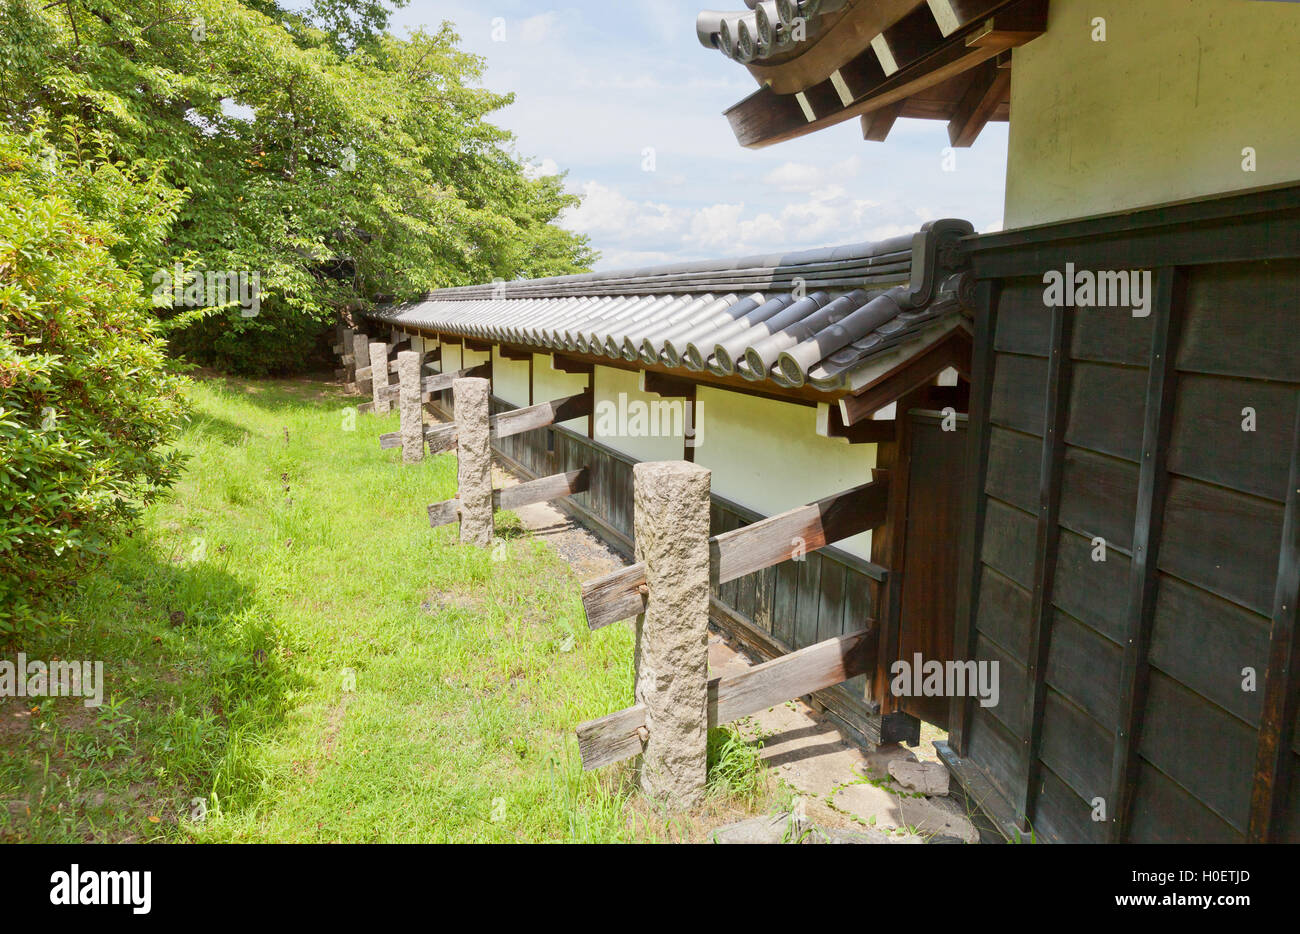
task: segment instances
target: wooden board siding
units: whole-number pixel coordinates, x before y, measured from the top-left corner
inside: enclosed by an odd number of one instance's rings
[[[959,558],[954,544],[960,532],[960,507],[965,467],[967,418],[955,416],[945,430],[945,419],[941,412],[913,410],[906,416],[910,419],[906,524],[900,608],[898,658],[911,661],[917,652],[926,660],[948,661],[954,657],[954,635],[955,595],[953,587]],[[900,699],[899,709],[947,730],[950,705],[946,697],[912,697]]]
[[[1300,840],[1300,784],[1293,666],[1296,559],[1282,549],[1284,533],[1294,535],[1300,391],[1300,188],[1272,200],[1249,194],[1107,219],[967,239],[981,289],[975,343],[991,342],[986,413],[972,413],[971,432],[986,445],[987,459],[971,475],[965,527],[974,531],[958,608],[959,648],[963,618],[969,619],[969,657],[1000,661],[1002,697],[994,709],[957,701],[959,728],[949,756],[973,787],[994,790],[984,808],[1006,832],[1021,824],[1048,842]],[[1135,257],[1147,258],[1157,287],[1150,316],[1135,317],[1125,308],[1075,308],[1068,337],[1053,337],[1053,312],[1043,301],[1043,274],[1071,262],[1079,270],[1118,270]],[[1068,366],[1052,365],[1051,348],[1064,344]],[[1242,431],[1245,408],[1254,411],[1255,431]],[[1107,821],[1091,819],[1097,802],[1105,804]],[[1248,670],[1257,677],[1256,690],[1242,690]],[[1098,539],[1105,542],[1105,561],[1093,560]],[[1035,647],[1046,665],[1035,672]]]
[[[806,554],[801,561],[787,561],[715,587],[712,595],[723,610],[765,637],[768,654],[780,654],[863,629],[875,613],[883,569],[831,546]],[[564,427],[554,426],[494,440],[494,448],[508,465],[532,476],[545,476],[588,468],[588,490],[568,497],[569,506],[611,544],[630,557],[634,538],[632,470],[635,459]],[[868,719],[878,711],[868,699],[868,676],[861,675],[814,695],[854,729],[866,733]],[[715,494],[711,507],[711,535],[731,531],[766,517]],[[492,414],[517,408],[495,397],[492,402]]]

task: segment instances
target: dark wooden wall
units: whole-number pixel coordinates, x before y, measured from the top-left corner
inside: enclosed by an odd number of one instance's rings
[[[1002,698],[995,708],[955,699],[948,763],[1003,828],[1032,829],[1040,840],[1100,842],[1300,841],[1300,731],[1296,723],[1297,666],[1297,427],[1300,414],[1300,188],[1293,187],[970,240],[968,245],[980,284],[967,508],[956,624],[959,656],[1000,662]],[[1134,317],[1128,308],[1046,308],[1042,275],[1067,263],[1089,270],[1150,269],[1155,291],[1150,316]],[[1247,407],[1255,412],[1256,431],[1242,431]],[[1255,691],[1242,689],[1250,669],[1256,674]],[[1098,542],[1105,544],[1105,561],[1094,560]]]
[[[955,595],[954,586],[959,558],[956,542],[961,524],[960,501],[963,484],[967,418],[954,415],[951,430],[945,430],[945,419],[941,412],[914,410],[907,415],[910,420],[907,443],[911,452],[905,463],[908,475],[903,552],[898,649],[897,657],[912,664],[916,652],[925,660],[946,661],[954,657],[953,628]],[[949,704],[945,697],[901,697],[898,708],[944,729],[948,728]]]

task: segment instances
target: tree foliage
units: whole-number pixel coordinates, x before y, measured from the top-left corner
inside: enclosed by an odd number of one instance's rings
[[[24,133],[39,119],[98,135],[108,160],[157,164],[162,182],[185,195],[170,230],[147,260],[162,270],[178,259],[190,270],[244,271],[260,278],[261,309],[255,318],[237,306],[205,311],[161,309],[175,345],[201,361],[252,374],[292,370],[327,324],[382,297],[407,298],[444,285],[582,271],[594,258],[585,239],[552,223],[574,201],[557,177],[530,178],[510,136],[487,119],[512,99],[478,86],[485,63],[461,50],[449,24],[400,39],[385,32],[387,9],[373,0],[319,0],[308,15],[290,13],[272,3],[227,0],[68,0],[51,6],[37,0],[0,0],[0,115],[10,128]]]
[[[201,362],[252,375],[289,371],[307,364],[337,319],[384,298],[403,299],[445,285],[581,271],[594,259],[586,241],[553,223],[576,199],[564,192],[561,178],[530,178],[510,136],[488,120],[512,98],[482,89],[483,61],[464,52],[449,25],[399,38],[386,32],[390,7],[381,0],[319,0],[303,14],[270,0],[0,0],[0,516],[0,633],[28,629],[42,619],[42,600],[110,546],[140,508],[173,482],[181,465],[168,446],[183,415],[182,380],[167,369],[167,344]],[[243,274],[257,283],[256,306],[208,294],[200,302],[161,285],[179,264],[182,284],[199,275]]]

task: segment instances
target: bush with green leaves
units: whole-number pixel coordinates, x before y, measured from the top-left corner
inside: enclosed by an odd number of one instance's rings
[[[169,372],[162,339],[139,270],[148,267],[177,208],[180,197],[150,168],[108,161],[95,135],[68,124],[58,148],[43,131],[22,139],[0,131],[0,517],[0,641],[48,622],[53,598],[128,529],[142,507],[176,480],[180,456],[168,448],[184,420],[183,378]]]

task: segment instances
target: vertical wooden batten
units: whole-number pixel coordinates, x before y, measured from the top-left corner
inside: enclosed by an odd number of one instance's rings
[[[1300,415],[1298,411],[1293,437],[1271,631],[1255,769],[1251,795],[1247,841],[1252,842],[1277,842],[1294,775],[1291,740],[1296,728],[1297,710],[1300,706],[1300,640],[1296,633],[1297,603],[1300,599],[1300,488]]]
[[[1127,836],[1136,779],[1138,747],[1149,678],[1149,649],[1157,585],[1157,566],[1168,480],[1167,460],[1177,384],[1175,363],[1185,306],[1186,270],[1166,265],[1156,270],[1153,329],[1145,403],[1145,414],[1134,527],[1126,631],[1120,682],[1120,717],[1113,750],[1111,794],[1106,801],[1111,822],[1109,841],[1122,843]]]
[[[975,650],[975,619],[979,598],[979,545],[983,540],[987,498],[982,494],[986,481],[990,431],[988,415],[992,397],[997,316],[1002,287],[1001,280],[982,280],[977,286],[970,422],[967,442],[968,476],[962,513],[967,518],[963,524],[959,553],[965,558],[960,562],[957,584],[957,610],[954,634],[954,657],[960,660],[973,659]],[[973,697],[952,697],[951,702],[949,744],[957,756],[963,757],[967,754]]]
[[[1031,831],[1036,798],[1033,790],[1038,781],[1046,688],[1045,679],[1052,632],[1052,596],[1058,553],[1062,468],[1068,417],[1071,380],[1071,336],[1073,324],[1073,308],[1062,306],[1053,309],[1047,372],[1047,392],[1039,474],[1040,483],[1032,593],[1030,608],[1026,704],[1026,734],[1023,739],[1023,781],[1018,790],[1017,815],[1023,831]]]

